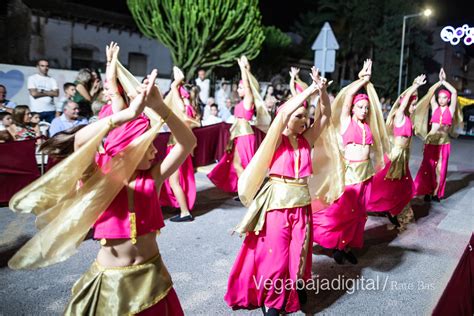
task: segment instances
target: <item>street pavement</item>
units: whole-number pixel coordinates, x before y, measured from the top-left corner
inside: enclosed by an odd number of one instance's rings
[[[353,314],[429,314],[441,295],[474,229],[474,139],[458,139],[453,141],[448,173],[447,198],[440,203],[426,203],[419,199],[413,199],[412,204],[416,220],[405,232],[398,234],[384,217],[369,216],[366,228],[364,249],[354,251],[360,260],[358,265],[336,265],[327,252],[317,246],[313,247],[313,277],[320,292],[310,291],[309,301],[303,308],[307,314],[321,313],[326,315]],[[194,222],[184,223],[173,223],[167,219],[174,214],[169,210],[165,210],[166,226],[157,240],[165,263],[172,276],[176,290],[186,315],[259,315],[261,311],[232,311],[223,301],[229,272],[242,242],[239,236],[231,235],[231,231],[245,213],[245,209],[229,195],[214,188],[203,172],[204,168],[196,174],[198,193]],[[60,315],[67,303],[73,283],[89,268],[99,248],[98,242],[88,240],[83,243],[76,254],[66,261],[47,268],[31,271],[12,271],[7,266],[7,260],[35,233],[34,216],[26,214],[15,214],[5,207],[0,209],[0,315]],[[411,172],[415,176],[422,157],[422,143],[416,139],[412,146]],[[328,291],[323,282],[332,282],[333,289]]]

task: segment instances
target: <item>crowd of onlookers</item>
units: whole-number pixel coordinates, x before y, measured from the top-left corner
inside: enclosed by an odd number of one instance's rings
[[[90,123],[96,120],[101,109],[107,102],[107,97],[104,91],[101,76],[97,70],[84,68],[79,70],[74,82],[68,82],[63,85],[64,96],[59,99],[59,88],[55,79],[48,75],[49,65],[47,60],[42,59],[37,62],[37,73],[29,77],[27,85],[30,102],[29,106],[25,105],[18,105],[7,99],[7,88],[0,83],[0,142],[17,141],[31,139],[38,139],[38,144],[42,138],[53,136],[58,133],[76,126]],[[238,82],[231,83],[222,78],[216,85],[215,93],[210,79],[206,77],[205,69],[199,69],[197,78],[184,87],[189,93],[191,102],[197,113],[202,125],[206,126],[222,122],[233,123],[233,108],[240,100],[237,90]],[[276,82],[275,84],[262,84],[261,98],[273,116],[278,106],[291,96],[287,85]],[[391,99],[381,98],[381,105],[385,118],[390,110]],[[316,100],[309,100],[309,116],[313,118]],[[330,98],[334,99],[334,94],[330,93]]]

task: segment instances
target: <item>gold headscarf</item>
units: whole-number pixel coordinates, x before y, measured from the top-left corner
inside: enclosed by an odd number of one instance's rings
[[[37,217],[36,224],[39,232],[22,247],[8,262],[9,267],[13,269],[30,269],[43,267],[63,261],[73,255],[94,223],[128,181],[158,132],[162,124],[160,117],[151,108],[146,108],[145,112],[151,123],[151,128],[133,141],[120,153],[115,156],[102,169],[97,167],[88,179],[83,179],[84,172],[93,165],[97,149],[101,142],[109,130],[108,126],[104,127],[95,137],[91,139],[79,149],[50,170],[44,175],[13,196],[8,207],[14,211],[22,213],[34,213]],[[135,89],[140,84],[121,64],[118,68],[118,76],[121,83],[127,93],[135,93]],[[103,170],[109,170],[108,174]]]

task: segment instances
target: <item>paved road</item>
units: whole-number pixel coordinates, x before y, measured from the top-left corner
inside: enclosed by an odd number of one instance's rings
[[[344,313],[361,314],[426,314],[430,312],[439,297],[474,229],[472,199],[474,192],[474,140],[460,139],[453,142],[447,186],[448,198],[439,204],[429,205],[415,199],[412,204],[418,221],[400,236],[388,225],[386,218],[370,217],[366,229],[364,249],[357,252],[361,262],[356,266],[348,265],[339,266],[318,247],[313,248],[313,272],[315,280],[321,282],[339,280],[348,285],[355,284],[360,287],[352,291],[321,290],[318,294],[310,293],[310,301],[304,310],[308,313],[340,314]],[[166,220],[166,226],[158,240],[164,260],[173,278],[176,290],[187,315],[226,315],[232,313],[223,300],[228,274],[242,241],[238,236],[230,236],[230,230],[243,216],[245,209],[228,195],[213,187],[203,173],[197,173],[198,201],[195,213],[198,217],[192,223],[173,223]],[[65,262],[36,271],[11,271],[5,264],[17,248],[35,233],[34,218],[28,215],[17,215],[5,208],[0,208],[0,315],[60,315],[67,301],[73,284],[88,268],[94,259],[99,245],[91,239],[83,243],[77,254]],[[421,142],[415,141],[413,145],[412,174],[416,173],[421,160]],[[234,314],[259,315],[258,311],[251,312],[241,311]],[[172,213],[166,213],[167,219]]]

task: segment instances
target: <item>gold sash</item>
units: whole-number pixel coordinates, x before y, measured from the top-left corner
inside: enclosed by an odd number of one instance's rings
[[[426,144],[438,145],[449,144],[450,142],[450,138],[448,133],[444,132],[439,132],[431,133],[431,132],[426,136],[425,143]]]
[[[242,118],[236,118],[234,122],[230,128],[230,140],[232,140],[239,136],[250,135],[254,134],[254,133],[250,124],[248,121]]]
[[[411,140],[406,144],[396,140],[398,139],[396,138],[393,146],[389,156],[391,163],[390,167],[384,179],[389,179],[398,180],[405,176],[407,172],[406,171],[408,164],[410,156],[410,146]]]
[[[234,229],[234,231],[243,234],[252,231],[257,233],[263,228],[265,221],[265,215],[267,211],[307,206],[311,204],[311,199],[308,187],[306,183],[300,183],[293,180],[270,177],[266,183],[264,183],[261,189],[251,203],[243,219]]]
[[[370,159],[362,161],[350,161],[346,160],[345,181],[345,186],[349,185],[361,183],[372,177],[375,173]]]
[[[160,253],[156,256],[143,264],[121,267],[106,268],[100,265],[95,261],[90,268],[75,284],[72,290],[72,297],[64,313],[66,315],[131,315],[136,314],[154,305],[164,298],[172,287],[172,280],[167,270],[162,261]]]

